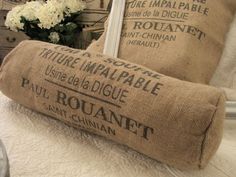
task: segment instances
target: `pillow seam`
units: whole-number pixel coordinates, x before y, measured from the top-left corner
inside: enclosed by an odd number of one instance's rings
[[[206,146],[205,144],[207,136],[211,127],[214,122],[216,113],[218,109],[219,103],[222,96],[223,95],[220,95],[217,102],[215,106],[216,106],[216,108],[213,115],[211,119],[211,121],[204,134],[204,136],[203,140],[201,144],[201,149],[199,161],[199,167],[201,170],[202,166],[202,162],[203,164],[202,160],[203,162],[204,153]]]

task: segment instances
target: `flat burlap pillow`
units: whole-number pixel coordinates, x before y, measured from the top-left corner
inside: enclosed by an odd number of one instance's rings
[[[179,80],[159,74],[147,68],[122,60],[108,57],[98,53],[92,53],[56,45],[35,41],[24,41],[11,52],[5,59],[0,71],[0,90],[7,96],[19,103],[40,112],[58,119],[72,126],[84,129],[130,147],[150,157],[179,168],[201,168],[206,166],[210,159],[215,153],[221,141],[225,113],[224,108],[225,101],[224,96],[218,89],[211,87]]]
[[[236,6],[235,0],[180,0],[176,1],[170,0],[127,0],[124,21],[124,26],[122,32],[118,57],[132,62],[140,64],[166,75],[193,82],[208,84],[217,66],[221,56],[224,45],[226,33],[228,32]],[[89,47],[87,51],[93,51],[102,52],[104,47],[104,43],[106,35],[106,30],[100,39]]]

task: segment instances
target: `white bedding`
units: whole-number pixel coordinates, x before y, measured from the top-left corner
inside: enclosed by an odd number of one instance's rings
[[[236,120],[227,120],[225,127],[224,138],[219,150],[206,169],[198,171],[182,171],[174,169],[144,156],[124,146],[117,144],[94,135],[71,128],[60,122],[34,112],[15,103],[0,93],[0,136],[6,147],[10,162],[11,177],[236,177]]]
[[[124,146],[112,142],[105,139],[67,126],[60,122],[34,112],[19,105],[4,96],[0,93],[0,136],[6,147],[9,156],[11,177],[236,177],[236,120],[226,120],[225,127],[224,137],[220,148],[206,169],[198,171],[181,171],[167,166],[144,156]],[[227,95],[230,100],[236,100],[236,85],[234,84],[236,76],[236,18],[231,31],[228,37],[226,48],[218,69],[212,81],[212,84],[219,87],[224,87],[231,88],[231,90],[227,89]]]

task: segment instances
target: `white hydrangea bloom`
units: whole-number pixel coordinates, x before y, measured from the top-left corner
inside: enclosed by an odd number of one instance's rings
[[[9,29],[13,31],[17,31],[21,29],[23,29],[24,25],[24,24],[20,22],[21,20],[21,13],[24,8],[24,6],[22,5],[18,6],[17,6],[10,11],[7,15],[5,23],[5,26],[9,28]]]
[[[59,42],[60,38],[59,34],[56,32],[51,32],[48,38],[49,38],[51,42],[56,44],[57,43]]]
[[[21,13],[22,16],[26,18],[26,19],[30,21],[32,20],[36,20],[37,18],[36,13],[42,6],[43,5],[41,1],[30,1],[32,2],[27,2],[24,6],[24,8]]]
[[[64,20],[64,12],[63,14],[64,8],[62,3],[56,3],[53,1],[47,1],[47,3],[43,5],[42,6],[37,12],[36,15],[38,18],[40,22],[38,26],[41,28],[49,29],[53,27]]]
[[[7,18],[5,24],[7,27],[14,31],[23,30],[24,24],[20,22],[22,16],[26,19],[30,21],[38,19],[40,23],[38,25],[40,28],[45,29],[50,29],[63,21],[65,16],[70,16],[71,13],[75,13],[81,11],[85,9],[85,2],[81,0],[48,0],[46,3],[40,0],[41,1],[34,1],[26,3],[27,4],[17,6],[10,11],[7,16]]]
[[[84,10],[86,6],[85,2],[84,2],[80,0],[64,0],[65,12],[68,16],[70,13],[74,13]]]
[[[21,23],[21,18],[22,16],[28,20],[36,20],[37,18],[35,13],[42,5],[42,3],[37,1],[31,1],[33,2],[29,2],[23,5],[20,5],[13,8],[7,15],[6,22],[5,20],[5,25],[13,31],[23,30],[24,25],[25,24]]]

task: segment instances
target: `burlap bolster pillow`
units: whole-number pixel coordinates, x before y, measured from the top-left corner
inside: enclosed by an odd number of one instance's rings
[[[225,114],[224,109],[225,100],[222,92],[215,88],[198,84],[183,81],[162,75],[144,67],[129,62],[114,58],[110,58],[98,53],[91,53],[62,46],[35,41],[24,41],[17,46],[5,59],[0,71],[0,90],[8,97],[25,106],[60,120],[72,126],[87,130],[94,133],[128,146],[152,158],[179,168],[204,168],[210,159],[215,153],[222,139],[223,123]]]
[[[222,54],[226,35],[230,27],[236,7],[236,0],[183,0],[179,1],[167,0],[127,0],[124,21],[124,26],[122,32],[118,57],[144,66],[166,75],[193,82],[208,84],[218,64]],[[94,42],[88,49],[88,51],[99,52],[103,51],[106,34],[106,29],[105,32],[98,41]]]

